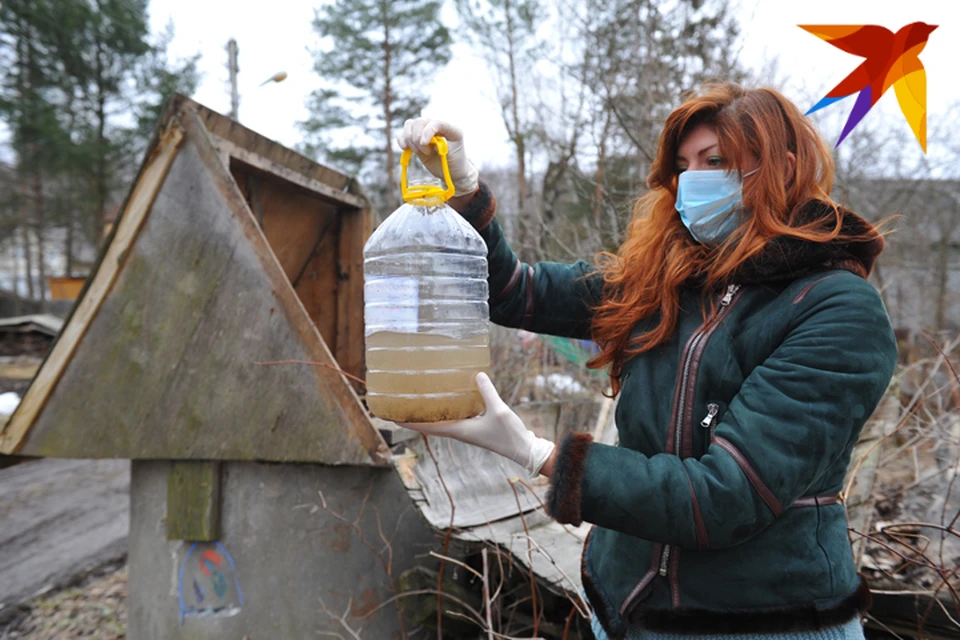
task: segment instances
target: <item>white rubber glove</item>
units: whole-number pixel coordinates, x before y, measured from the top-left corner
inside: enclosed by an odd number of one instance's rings
[[[476,378],[479,391],[486,405],[486,411],[481,416],[459,421],[435,423],[400,423],[405,427],[432,436],[448,437],[492,451],[521,465],[535,478],[554,450],[554,443],[539,437],[525,427],[522,421],[500,398],[492,382],[486,374],[480,373]]]
[[[430,140],[437,135],[444,137],[448,144],[447,159],[451,181],[455,189],[454,197],[468,195],[475,192],[479,185],[479,175],[477,170],[467,158],[464,148],[462,131],[457,127],[439,119],[417,118],[405,121],[402,134],[396,139],[401,149],[410,149],[415,153],[426,168],[435,176],[443,180],[443,175],[441,159],[434,146],[430,144]]]

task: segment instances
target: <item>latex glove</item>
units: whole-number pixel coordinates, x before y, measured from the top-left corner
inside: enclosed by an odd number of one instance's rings
[[[426,168],[435,176],[443,180],[443,175],[441,159],[434,146],[429,143],[433,136],[439,135],[445,138],[448,144],[447,159],[451,181],[455,189],[454,197],[469,195],[475,192],[479,185],[479,175],[477,170],[467,157],[464,148],[462,131],[457,127],[442,120],[423,118],[418,118],[405,121],[402,134],[396,139],[401,149],[410,149],[415,153]]]
[[[548,440],[539,437],[525,427],[522,421],[500,398],[492,382],[486,374],[480,372],[476,378],[479,391],[486,405],[486,411],[481,416],[459,421],[435,423],[400,423],[405,427],[428,435],[448,437],[492,451],[521,465],[535,478],[552,453],[555,445]]]

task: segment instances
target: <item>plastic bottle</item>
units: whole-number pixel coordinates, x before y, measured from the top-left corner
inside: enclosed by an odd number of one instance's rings
[[[441,157],[447,188],[434,184],[407,185],[407,171],[412,153],[406,149],[401,156],[401,192],[405,203],[393,213],[374,232],[364,247],[364,294],[367,404],[374,416],[397,422],[432,422],[475,417],[485,409],[474,380],[477,373],[490,367],[487,247],[477,231],[444,202],[454,194],[446,159],[447,146],[445,138],[435,136],[432,140]]]

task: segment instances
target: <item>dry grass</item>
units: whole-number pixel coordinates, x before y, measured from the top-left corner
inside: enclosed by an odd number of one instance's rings
[[[85,584],[42,596],[28,603],[29,611],[26,615],[11,623],[6,629],[0,628],[0,640],[26,639],[39,640],[74,640],[84,638],[95,638],[99,640],[121,640],[126,638],[127,568],[123,566],[107,574],[92,578]]]

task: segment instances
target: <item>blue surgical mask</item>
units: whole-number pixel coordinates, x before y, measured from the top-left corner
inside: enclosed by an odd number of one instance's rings
[[[697,242],[707,245],[718,245],[731,235],[740,223],[743,214],[742,203],[742,181],[737,173],[720,170],[687,170],[679,175],[676,208],[683,223]],[[758,169],[742,175],[746,177],[755,173]]]

